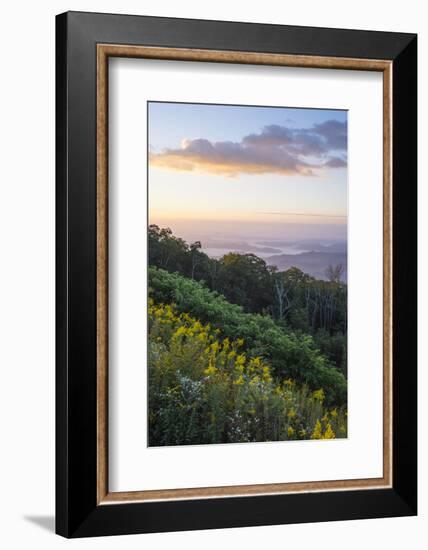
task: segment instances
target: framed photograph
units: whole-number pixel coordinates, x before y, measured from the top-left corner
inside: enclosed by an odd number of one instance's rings
[[[417,509],[416,326],[416,96],[417,36],[409,34],[70,12],[57,16],[57,236],[56,508],[57,534],[76,537],[414,515]]]

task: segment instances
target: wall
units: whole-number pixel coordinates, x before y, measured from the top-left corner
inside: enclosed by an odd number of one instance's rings
[[[59,0],[55,2],[10,2],[3,5],[0,26],[2,46],[1,70],[0,132],[2,159],[0,166],[0,245],[1,249],[0,290],[0,362],[1,368],[0,399],[1,436],[0,503],[0,540],[7,549],[36,546],[48,549],[73,544],[75,548],[135,548],[146,545],[153,549],[173,546],[187,549],[229,547],[237,544],[247,549],[278,545],[305,548],[354,549],[379,545],[392,549],[407,547],[422,549],[428,526],[426,506],[427,485],[425,473],[421,472],[420,517],[413,518],[270,527],[86,540],[68,542],[52,534],[54,502],[54,201],[54,15],[68,9],[244,21],[412,32],[419,32],[420,59],[426,59],[427,23],[423,16],[423,3],[415,0],[404,3],[390,0],[349,2],[309,0],[293,3],[265,0],[259,3],[221,1],[211,2],[161,0],[141,2],[108,0],[84,2]],[[427,109],[420,105],[420,151],[422,151]],[[421,436],[427,409],[421,398]],[[426,206],[426,194],[421,186],[420,211]],[[420,86],[425,82],[425,73],[420,62]],[[421,397],[426,379],[421,371],[420,390]],[[423,462],[425,441],[420,441],[421,463]],[[422,281],[425,270],[421,260],[419,277]],[[424,180],[423,161],[421,157],[420,182]],[[420,302],[425,298],[421,290]]]

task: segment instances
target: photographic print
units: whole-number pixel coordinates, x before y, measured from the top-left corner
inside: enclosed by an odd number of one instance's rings
[[[408,516],[417,515],[417,253],[416,224],[417,198],[417,38],[415,34],[72,12],[56,17],[56,473],[56,533],[69,538]]]
[[[148,295],[148,446],[193,445],[347,438],[347,110],[160,102],[148,102],[148,262],[149,266]]]

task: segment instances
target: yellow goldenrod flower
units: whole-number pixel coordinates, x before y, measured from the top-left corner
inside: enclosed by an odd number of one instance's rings
[[[186,334],[186,327],[182,325],[178,327],[178,328],[174,333],[172,337],[175,338],[177,338]]]
[[[219,345],[217,341],[216,341],[211,344],[211,348],[212,352],[217,353],[219,349]]]
[[[327,427],[323,436],[323,439],[333,439],[335,438],[335,434],[332,428],[330,423],[328,423]]]
[[[208,375],[209,376],[215,374],[217,372],[217,368],[213,365],[211,364],[204,370],[204,374]]]
[[[321,388],[312,393],[312,397],[315,399],[319,400],[321,402],[324,400],[325,396],[324,390]]]
[[[321,439],[322,437],[322,429],[321,424],[319,420],[317,420],[313,431],[311,437],[311,439]]]
[[[244,379],[242,375],[242,373],[233,383],[236,385],[240,385],[244,384]]]
[[[272,379],[270,373],[270,369],[268,366],[264,366],[263,369],[262,375],[265,382],[270,382]]]
[[[246,359],[244,354],[241,354],[236,357],[235,365],[236,364],[237,366],[242,365],[242,367],[245,363],[245,359]]]

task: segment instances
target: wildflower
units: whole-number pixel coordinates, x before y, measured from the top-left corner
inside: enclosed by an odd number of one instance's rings
[[[204,370],[204,374],[208,375],[209,376],[215,374],[217,372],[217,368],[212,364],[210,362],[210,365]]]
[[[270,382],[272,379],[270,375],[270,370],[268,366],[264,366],[263,369],[263,380],[266,382]]]
[[[199,321],[195,321],[193,325],[193,329],[196,331],[200,331],[202,328],[202,326],[200,322]]]
[[[243,354],[241,354],[236,357],[235,365],[236,364],[238,366],[242,365],[242,367],[245,363],[245,355]]]
[[[242,375],[242,373],[233,383],[236,385],[240,385],[244,384],[244,379]]]
[[[317,420],[313,431],[311,437],[311,439],[321,439],[322,437],[322,429],[321,424],[319,420]]]
[[[219,345],[217,341],[216,341],[211,344],[211,349],[213,353],[217,353],[219,349]]]
[[[292,437],[295,431],[293,427],[289,426],[287,430],[288,437]]]
[[[323,439],[333,439],[335,438],[335,434],[332,428],[330,423],[328,423],[327,427],[323,436]]]
[[[178,327],[178,328],[174,333],[172,337],[173,339],[177,338],[186,334],[186,327],[182,325]]]
[[[324,390],[321,388],[312,393],[312,397],[315,399],[321,401],[319,402],[323,402],[325,395]]]
[[[292,407],[287,414],[288,418],[292,419],[293,418],[296,416],[296,412]]]

